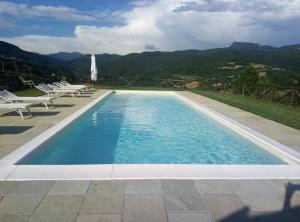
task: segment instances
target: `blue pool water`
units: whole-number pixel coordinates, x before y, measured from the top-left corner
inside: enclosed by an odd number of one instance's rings
[[[193,163],[204,164],[285,164],[284,162],[205,115],[195,110],[176,97],[171,95],[127,93],[116,93],[95,106],[59,134],[18,163],[19,164],[135,164],[189,164]]]

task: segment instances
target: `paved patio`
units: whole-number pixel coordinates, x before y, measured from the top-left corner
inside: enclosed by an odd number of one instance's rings
[[[300,214],[300,180],[291,182],[299,185],[288,189],[288,193],[292,193],[291,206],[284,204],[287,180],[197,180],[103,180],[101,181],[4,181],[0,182],[0,221],[51,221],[60,222],[64,221],[91,222],[95,221],[108,222],[198,222],[229,221],[243,222],[248,221],[259,222],[263,221],[294,222],[299,222]]]
[[[68,181],[56,181],[0,181],[0,221],[53,221],[57,222],[64,221],[92,221],[113,222],[121,221],[136,222],[151,221],[155,222],[166,221],[173,222],[240,221],[271,221],[288,222],[299,221],[300,215],[300,180],[160,180],[112,180],[92,181],[88,180]],[[70,97],[62,97],[54,101],[57,107],[46,112],[43,106],[32,108],[34,117],[23,121],[17,114],[5,112],[0,118],[0,158],[5,156],[50,127],[107,91],[103,90],[74,99]],[[209,107],[278,141],[298,151],[300,150],[300,132],[296,130],[204,97],[187,92],[180,92]],[[285,203],[286,197],[291,197],[289,202]],[[286,188],[289,181],[293,184]]]
[[[68,96],[60,97],[54,100],[55,108],[53,109],[46,110],[43,105],[38,105],[31,108],[31,111],[34,117],[22,120],[18,114],[14,112],[10,112],[9,110],[0,110],[0,131],[0,159],[7,155],[18,148],[38,135],[42,132],[48,129],[54,125],[79,109],[107,91],[108,90],[101,90],[94,92],[90,93],[86,93],[75,98]],[[26,112],[23,113],[26,115]]]

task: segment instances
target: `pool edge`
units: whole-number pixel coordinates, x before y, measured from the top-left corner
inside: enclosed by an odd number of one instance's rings
[[[68,165],[13,165],[25,156],[19,157],[17,161],[10,161],[6,158],[24,146],[27,145],[38,137],[52,128],[51,128],[42,133],[7,156],[0,160],[0,180],[91,180],[100,179],[104,180],[133,179],[300,179],[300,165],[217,165],[195,164],[102,164]],[[86,111],[91,108],[114,91],[108,91],[60,122],[62,122],[80,111],[84,111],[59,130],[56,133],[83,114]],[[155,92],[176,94],[176,91],[153,91]],[[117,92],[122,90],[116,90]],[[38,147],[37,146],[30,151]],[[6,159],[8,161],[2,161]],[[200,105],[195,103],[195,105]]]

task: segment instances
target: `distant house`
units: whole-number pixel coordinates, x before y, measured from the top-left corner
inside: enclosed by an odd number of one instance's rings
[[[257,64],[253,63],[250,65],[258,70],[266,70],[267,69],[267,65],[263,64]]]
[[[229,66],[226,66],[220,67],[217,69],[224,70],[234,70],[242,68],[244,66],[236,64],[236,62],[230,62],[226,64]]]
[[[260,72],[259,73],[259,77],[264,77],[268,74],[264,71]]]
[[[272,68],[273,71],[285,71],[285,69],[281,68]]]

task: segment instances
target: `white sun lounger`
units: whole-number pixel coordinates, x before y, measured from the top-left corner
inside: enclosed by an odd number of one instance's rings
[[[76,93],[81,94],[80,89],[76,89],[66,88],[62,88],[57,86],[53,84],[47,84],[47,86],[53,90],[57,90],[60,91],[58,90],[63,91],[73,91],[71,92]]]
[[[30,118],[32,115],[29,108],[32,104],[30,103],[2,103],[2,100],[0,103],[0,109],[8,109],[12,110],[16,112],[20,115],[23,120],[24,118],[22,111],[24,108],[28,113]]]
[[[81,91],[83,92],[87,90],[87,86],[73,85],[66,85],[68,86],[61,84],[63,83],[57,82],[53,83],[53,86],[54,84],[57,88],[58,86],[58,89],[65,89],[69,90],[70,89]]]
[[[82,87],[84,90],[89,91],[87,90],[91,87],[87,85],[75,85],[71,84],[66,81],[62,81],[59,83],[65,86],[69,86],[70,88],[70,86],[75,87]]]
[[[76,96],[77,90],[59,90],[53,89],[48,86],[45,84],[39,84],[38,86],[34,86],[38,89],[48,94],[48,96],[58,95],[58,96],[60,95],[71,94],[73,98]]]
[[[55,97],[44,96],[38,97],[21,97],[17,96],[14,94],[6,90],[2,90],[4,91],[0,91],[0,97],[7,102],[14,103],[22,102],[26,101],[30,101],[39,103],[43,103],[45,106],[48,111],[48,106],[47,102],[49,102],[54,108],[53,100]]]

